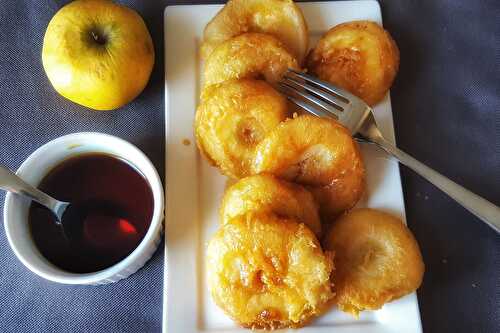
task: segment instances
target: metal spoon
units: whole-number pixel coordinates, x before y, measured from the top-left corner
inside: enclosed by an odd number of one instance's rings
[[[70,222],[75,223],[73,219],[64,218],[72,205],[67,202],[57,200],[27,183],[20,178],[8,169],[0,165],[0,189],[7,191],[29,198],[29,199],[37,202],[51,211],[55,218],[55,222],[60,225],[66,237],[71,240],[79,236],[77,233],[79,228],[75,227],[75,225],[69,225]]]
[[[8,169],[0,165],[0,188],[7,191],[27,197],[32,200],[37,202],[49,209],[53,213],[56,218],[58,223],[62,223],[63,216],[70,203],[57,200],[50,196],[27,183]]]

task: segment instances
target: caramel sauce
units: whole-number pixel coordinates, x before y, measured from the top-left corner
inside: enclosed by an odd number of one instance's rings
[[[89,153],[67,159],[50,171],[43,179],[38,188],[57,199],[83,207],[82,212],[86,212],[84,216],[69,216],[73,219],[82,219],[81,231],[77,239],[68,239],[61,228],[55,221],[55,217],[45,208],[36,203],[31,204],[29,214],[29,224],[33,240],[41,254],[49,261],[63,270],[75,273],[85,273],[98,271],[114,265],[129,255],[140,243],[147,231],[151,221],[154,206],[153,195],[149,184],[142,174],[127,162],[114,156],[98,153]]]

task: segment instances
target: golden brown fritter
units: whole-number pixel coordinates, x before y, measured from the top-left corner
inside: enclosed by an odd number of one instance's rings
[[[253,166],[253,173],[257,174],[263,172],[271,173],[283,179],[305,185],[313,194],[316,200],[320,205],[320,210],[323,217],[331,217],[353,207],[362,195],[365,184],[365,170],[358,147],[347,129],[334,120],[307,115],[303,115],[295,118],[286,120],[277,127],[263,140],[257,145]]]
[[[195,120],[195,132],[199,148],[210,161],[214,165],[220,168],[225,175],[235,178],[239,178],[249,175],[256,145],[287,116],[287,104],[286,99],[266,82],[249,79],[227,81],[219,84],[206,87],[203,91]]]
[[[270,83],[274,83],[280,80],[288,68],[299,70],[297,60],[290,54],[279,40],[270,35],[259,33],[246,33],[235,37],[234,37],[218,45],[206,60],[204,70],[204,81],[205,85],[217,84],[230,79],[251,78],[263,78]]]
[[[309,192],[301,186],[278,179],[271,175],[266,174],[262,174],[241,179],[235,184],[226,190],[220,210],[221,219],[221,223],[227,223],[233,218],[251,212],[255,212],[272,213],[279,217],[294,219],[308,226],[318,237],[321,233],[321,224],[318,212],[318,206],[310,192]]]
[[[395,42],[387,31],[373,21],[353,21],[338,25],[329,30],[320,40],[317,45],[309,54],[307,64],[309,71],[324,80],[346,89],[362,99],[368,104],[372,106],[382,100],[391,86],[398,70],[399,64],[399,51]]]
[[[232,219],[229,223],[222,225],[209,243],[207,251],[207,272],[209,288],[216,304],[238,323],[244,327],[273,329],[284,327],[295,327],[300,326],[323,311],[328,301],[332,299],[330,276],[333,269],[331,254],[323,252],[315,236],[307,227],[290,219],[282,219],[272,215],[251,213]]]
[[[230,0],[206,26],[204,32],[204,37],[202,47],[202,55],[205,60],[217,45],[231,38],[247,32],[251,32],[266,33],[272,35],[281,41],[301,64],[308,50],[308,29],[301,10],[292,0]]]
[[[418,244],[409,229],[397,218],[385,213],[372,209],[355,209],[335,222],[325,238],[324,243],[324,248],[335,252],[335,262],[336,270],[333,279],[336,295],[335,300],[341,310],[357,316],[360,311],[379,309],[386,303],[415,291],[421,284],[424,271],[424,265]]]
[[[320,186],[305,186],[307,190],[309,190],[321,208],[320,213],[324,219],[329,221],[355,206],[362,196],[365,189],[365,172],[363,164],[357,164],[360,160],[357,159],[351,171],[341,175],[336,182],[330,185]]]

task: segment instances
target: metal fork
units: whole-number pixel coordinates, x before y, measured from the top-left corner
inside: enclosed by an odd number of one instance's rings
[[[364,101],[343,89],[339,88],[312,76],[292,70],[289,70],[278,84],[280,88],[290,101],[307,111],[317,116],[334,118],[350,130],[352,134],[359,140],[375,144],[443,191],[491,227],[500,234],[500,207],[471,192],[425,165],[399,149],[384,138],[377,126],[372,110]]]

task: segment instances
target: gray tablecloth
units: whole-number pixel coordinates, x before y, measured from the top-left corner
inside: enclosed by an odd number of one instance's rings
[[[423,1],[381,1],[384,23],[396,40],[401,50],[401,69],[392,91],[392,98],[398,145],[416,157],[493,202],[500,204],[500,1],[427,0]],[[43,35],[50,18],[66,1],[34,0],[0,0],[0,163],[14,169],[37,147],[61,135],[81,131],[98,131],[117,135],[138,145],[154,162],[160,173],[164,174],[163,55],[163,9],[168,4],[188,3],[190,1],[120,1],[135,9],[144,17],[155,43],[156,63],[149,85],[139,98],[119,111],[104,113],[95,113],[65,100],[52,89],[43,71],[40,58]],[[418,293],[424,330],[428,332],[500,332],[500,237],[453,201],[409,170],[402,168],[402,173],[408,222],[420,244],[426,262],[426,273],[423,285]],[[101,287],[67,286],[50,283],[29,272],[15,257],[1,227],[0,232],[0,332],[157,332],[161,330],[163,267],[163,254],[160,250],[143,269],[129,278],[118,283]],[[0,193],[0,209],[5,195]]]

